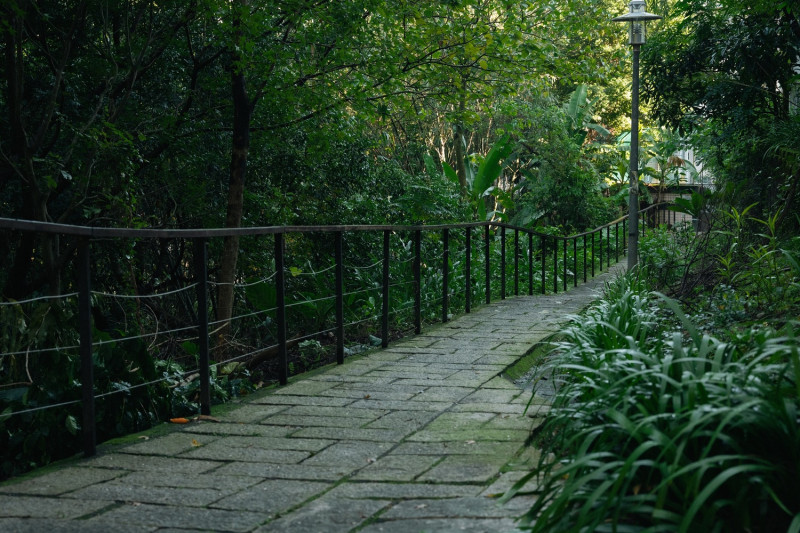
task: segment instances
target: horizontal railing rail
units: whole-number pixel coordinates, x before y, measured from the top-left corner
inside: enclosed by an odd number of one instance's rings
[[[92,280],[92,247],[110,239],[136,239],[176,240],[188,247],[191,260],[186,286],[177,290],[187,310],[196,314],[191,323],[170,329],[192,335],[197,348],[197,368],[188,372],[199,376],[199,413],[211,414],[211,370],[227,362],[247,359],[274,352],[277,358],[277,382],[287,384],[290,373],[288,354],[290,345],[325,335],[335,338],[335,360],[339,365],[345,361],[346,328],[379,322],[379,345],[387,347],[390,340],[390,314],[410,313],[414,333],[422,331],[423,308],[446,323],[454,309],[469,313],[479,298],[489,304],[494,296],[519,295],[523,286],[527,293],[567,290],[570,282],[575,286],[617,261],[627,248],[627,217],[622,217],[593,230],[570,236],[553,235],[500,222],[481,222],[424,226],[374,225],[279,226],[273,227],[197,229],[143,229],[78,226],[14,219],[0,218],[0,231],[51,234],[76,238],[74,291],[67,296],[77,298],[79,344],[32,351],[79,350],[81,398],[2,415],[8,417],[37,410],[81,404],[83,450],[86,455],[94,455],[97,441],[95,401],[114,392],[96,393],[93,354],[101,345],[128,339],[94,341],[93,298],[145,298],[141,295],[120,295],[91,290],[93,284],[102,285],[102,280]],[[235,235],[242,237],[272,237],[273,274],[251,284],[274,287],[274,305],[217,322],[208,319],[211,310],[208,247],[214,239]],[[291,278],[304,274],[287,266],[287,237],[307,234],[325,234],[334,251],[330,263],[306,275],[317,277],[327,275],[333,293],[308,296],[286,293]],[[275,342],[232,357],[210,359],[212,331],[232,321],[269,315]],[[345,234],[380,233],[380,258],[369,265],[346,265],[345,260]],[[288,335],[287,313],[302,307],[318,307],[324,304],[332,308],[333,325],[323,321],[321,330]],[[641,210],[641,232],[645,232],[648,224],[675,223],[674,213],[667,212],[665,203]],[[374,301],[377,315],[346,317],[347,300]],[[406,301],[393,311],[390,305],[392,293],[410,287]],[[374,282],[353,288],[355,282],[380,266]],[[0,353],[0,358],[31,353],[29,349]],[[392,236],[403,241],[401,249],[392,250]],[[153,342],[164,331],[140,336]],[[427,250],[436,256],[423,257],[423,234]],[[441,305],[437,314],[430,312],[431,304]],[[425,291],[429,298],[423,300],[423,284],[434,288]],[[483,280],[475,270],[483,262]],[[22,302],[9,301],[0,305],[17,305]],[[431,301],[430,293],[439,293]]]

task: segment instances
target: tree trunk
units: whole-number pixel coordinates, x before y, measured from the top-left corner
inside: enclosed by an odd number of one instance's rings
[[[234,59],[234,64],[231,77],[234,115],[233,120],[233,136],[227,207],[225,228],[237,228],[241,226],[243,210],[243,196],[249,144],[249,135],[252,106],[247,93],[245,79],[240,55],[236,53]],[[219,332],[217,345],[219,349],[225,336],[229,332],[234,300],[234,286],[238,258],[239,236],[228,236],[224,241],[218,284],[216,317],[218,321],[224,321]],[[240,0],[233,6],[235,35],[237,42],[241,39],[240,25],[241,21],[239,8],[247,5],[246,0]],[[215,352],[217,360],[224,356],[223,349]]]
[[[468,186],[466,176],[466,165],[465,140],[463,124],[463,116],[466,104],[466,98],[465,91],[462,91],[461,97],[459,103],[458,114],[454,129],[454,145],[456,169],[462,194],[468,195]]]

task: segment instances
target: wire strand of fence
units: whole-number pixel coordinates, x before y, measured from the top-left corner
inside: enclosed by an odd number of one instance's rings
[[[343,293],[343,297],[352,296],[360,294],[369,292],[378,291],[380,290],[380,287],[370,287],[372,288],[367,288],[355,291],[347,292]]]
[[[357,266],[353,265],[345,264],[345,267],[348,268],[355,270],[367,270],[375,267],[379,265],[382,265],[383,261],[383,259],[381,259],[376,262],[370,265],[366,266]]]
[[[99,291],[91,291],[92,295],[123,299],[134,299],[157,298],[176,294],[193,289],[198,285],[194,283],[185,287],[161,293],[156,293],[145,295],[131,295],[110,293]]]
[[[0,353],[0,358],[8,356],[25,355],[29,354],[36,355],[48,352],[59,351],[64,351],[78,349],[80,345],[70,345],[66,346],[60,347],[55,347],[36,349],[32,349],[21,351],[10,352]]]
[[[304,305],[316,303],[327,300],[335,299],[335,295],[327,296],[315,299],[303,300],[290,303],[285,305],[286,309],[299,306]]]
[[[80,404],[83,400],[73,400],[64,402],[31,408],[26,409],[18,411],[14,411],[7,413],[3,412],[3,417],[9,417],[51,409],[69,406],[71,405]]]
[[[188,331],[194,330],[198,329],[196,325],[192,325],[179,328],[175,328],[168,330],[158,331],[131,336],[126,336],[104,340],[94,341],[91,346],[100,346],[137,340],[150,338]]]
[[[321,270],[314,271],[313,269],[309,272],[297,271],[293,271],[290,267],[289,271],[293,277],[308,276],[312,276],[324,273],[334,269],[337,266],[334,264]]]
[[[0,302],[0,307],[7,307],[49,300],[67,299],[69,298],[78,296],[80,294],[77,292],[73,292],[60,295],[50,296],[44,296],[36,297],[24,300],[18,300],[6,301]]]
[[[235,288],[245,288],[257,285],[268,282],[275,278],[278,272],[273,272],[270,276],[252,282],[242,283],[235,283],[233,284]],[[214,282],[214,286],[223,284]]]
[[[234,316],[229,319],[224,319],[220,320],[210,321],[208,323],[209,326],[215,326],[219,325],[224,324],[246,318],[248,318],[268,313],[275,311],[278,307],[272,307],[272,308],[255,311],[248,313]]]

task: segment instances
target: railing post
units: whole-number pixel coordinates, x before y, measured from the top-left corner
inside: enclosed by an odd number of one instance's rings
[[[443,275],[442,304],[442,323],[446,323],[448,321],[449,287],[449,229],[445,228],[442,235],[443,245],[442,270]]]
[[[619,238],[618,240],[619,232],[619,223],[618,221],[615,225],[615,261],[618,262],[619,260]]]
[[[335,304],[336,326],[336,356],[337,364],[343,364],[344,360],[344,314],[343,291],[344,266],[343,263],[343,231],[337,231],[334,236],[335,252]]]
[[[584,232],[583,239],[583,279],[584,283],[587,283],[587,237]]]
[[[196,237],[193,241],[194,274],[197,288],[198,345],[200,392],[200,414],[205,415],[211,415],[209,342],[208,327],[207,247],[206,239]]]
[[[533,233],[528,232],[528,277],[529,285],[528,294],[533,296]]]
[[[563,240],[563,289],[566,293],[567,289],[568,263],[567,250],[568,246],[566,237]]]
[[[574,271],[573,275],[574,281],[574,287],[578,287],[578,270],[577,247],[577,238],[573,238],[573,263]]]
[[[595,275],[595,231],[592,231],[591,235],[592,239],[592,259],[591,268],[592,276],[594,279]]]
[[[515,296],[519,296],[519,257],[520,253],[519,244],[519,230],[515,228],[514,232],[515,250],[515,256],[514,261],[515,267],[514,288],[514,292]]]
[[[288,382],[288,360],[286,336],[286,319],[285,286],[284,239],[284,233],[275,233],[275,244],[276,292],[276,319],[278,350],[278,363],[279,383],[285,386]]]
[[[82,425],[83,447],[85,456],[94,456],[96,452],[96,440],[94,386],[93,379],[92,340],[91,287],[91,275],[90,244],[88,239],[82,239],[79,244],[78,257],[78,281],[79,289],[78,306],[79,310],[80,360],[80,372],[82,396]]]
[[[490,253],[490,225],[485,225],[485,248],[484,252],[485,258],[485,303],[489,304],[491,300],[491,276]]]
[[[465,240],[465,313],[469,314],[471,311],[471,240],[471,227],[466,227]]]
[[[501,300],[506,298],[506,229],[504,225],[501,228]]]
[[[546,253],[547,255],[546,244],[547,240],[545,236],[540,236],[541,260],[541,290],[542,294],[546,294]]]
[[[610,233],[610,225],[606,227],[607,239],[607,267],[610,268],[611,264],[611,260]]]
[[[554,293],[557,294],[558,292],[558,243],[557,237],[553,237],[553,259],[554,289]]]
[[[390,230],[384,230],[383,241],[383,264],[382,287],[383,291],[382,304],[382,341],[381,346],[384,348],[388,347],[389,331],[389,281],[390,241]]]
[[[604,250],[603,241],[602,229],[603,228],[599,229],[599,236],[600,240],[599,247],[599,271],[602,272],[603,266],[603,248]]]
[[[627,253],[627,219],[623,219],[622,223],[623,225],[623,251]]]
[[[414,259],[413,263],[414,285],[414,315],[415,333],[417,334],[421,333],[421,230],[416,230],[414,234]]]

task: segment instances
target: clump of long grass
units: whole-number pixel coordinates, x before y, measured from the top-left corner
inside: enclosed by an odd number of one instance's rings
[[[539,466],[517,485],[537,479],[539,498],[521,521],[522,526],[538,532],[655,531],[751,532],[800,531],[800,361],[798,355],[797,324],[788,324],[781,332],[753,331],[735,343],[725,343],[699,331],[684,314],[677,303],[662,296],[648,293],[637,281],[625,278],[609,291],[608,297],[573,324],[552,363],[562,382],[538,441],[543,450]],[[670,309],[676,329],[670,333],[656,320]]]

